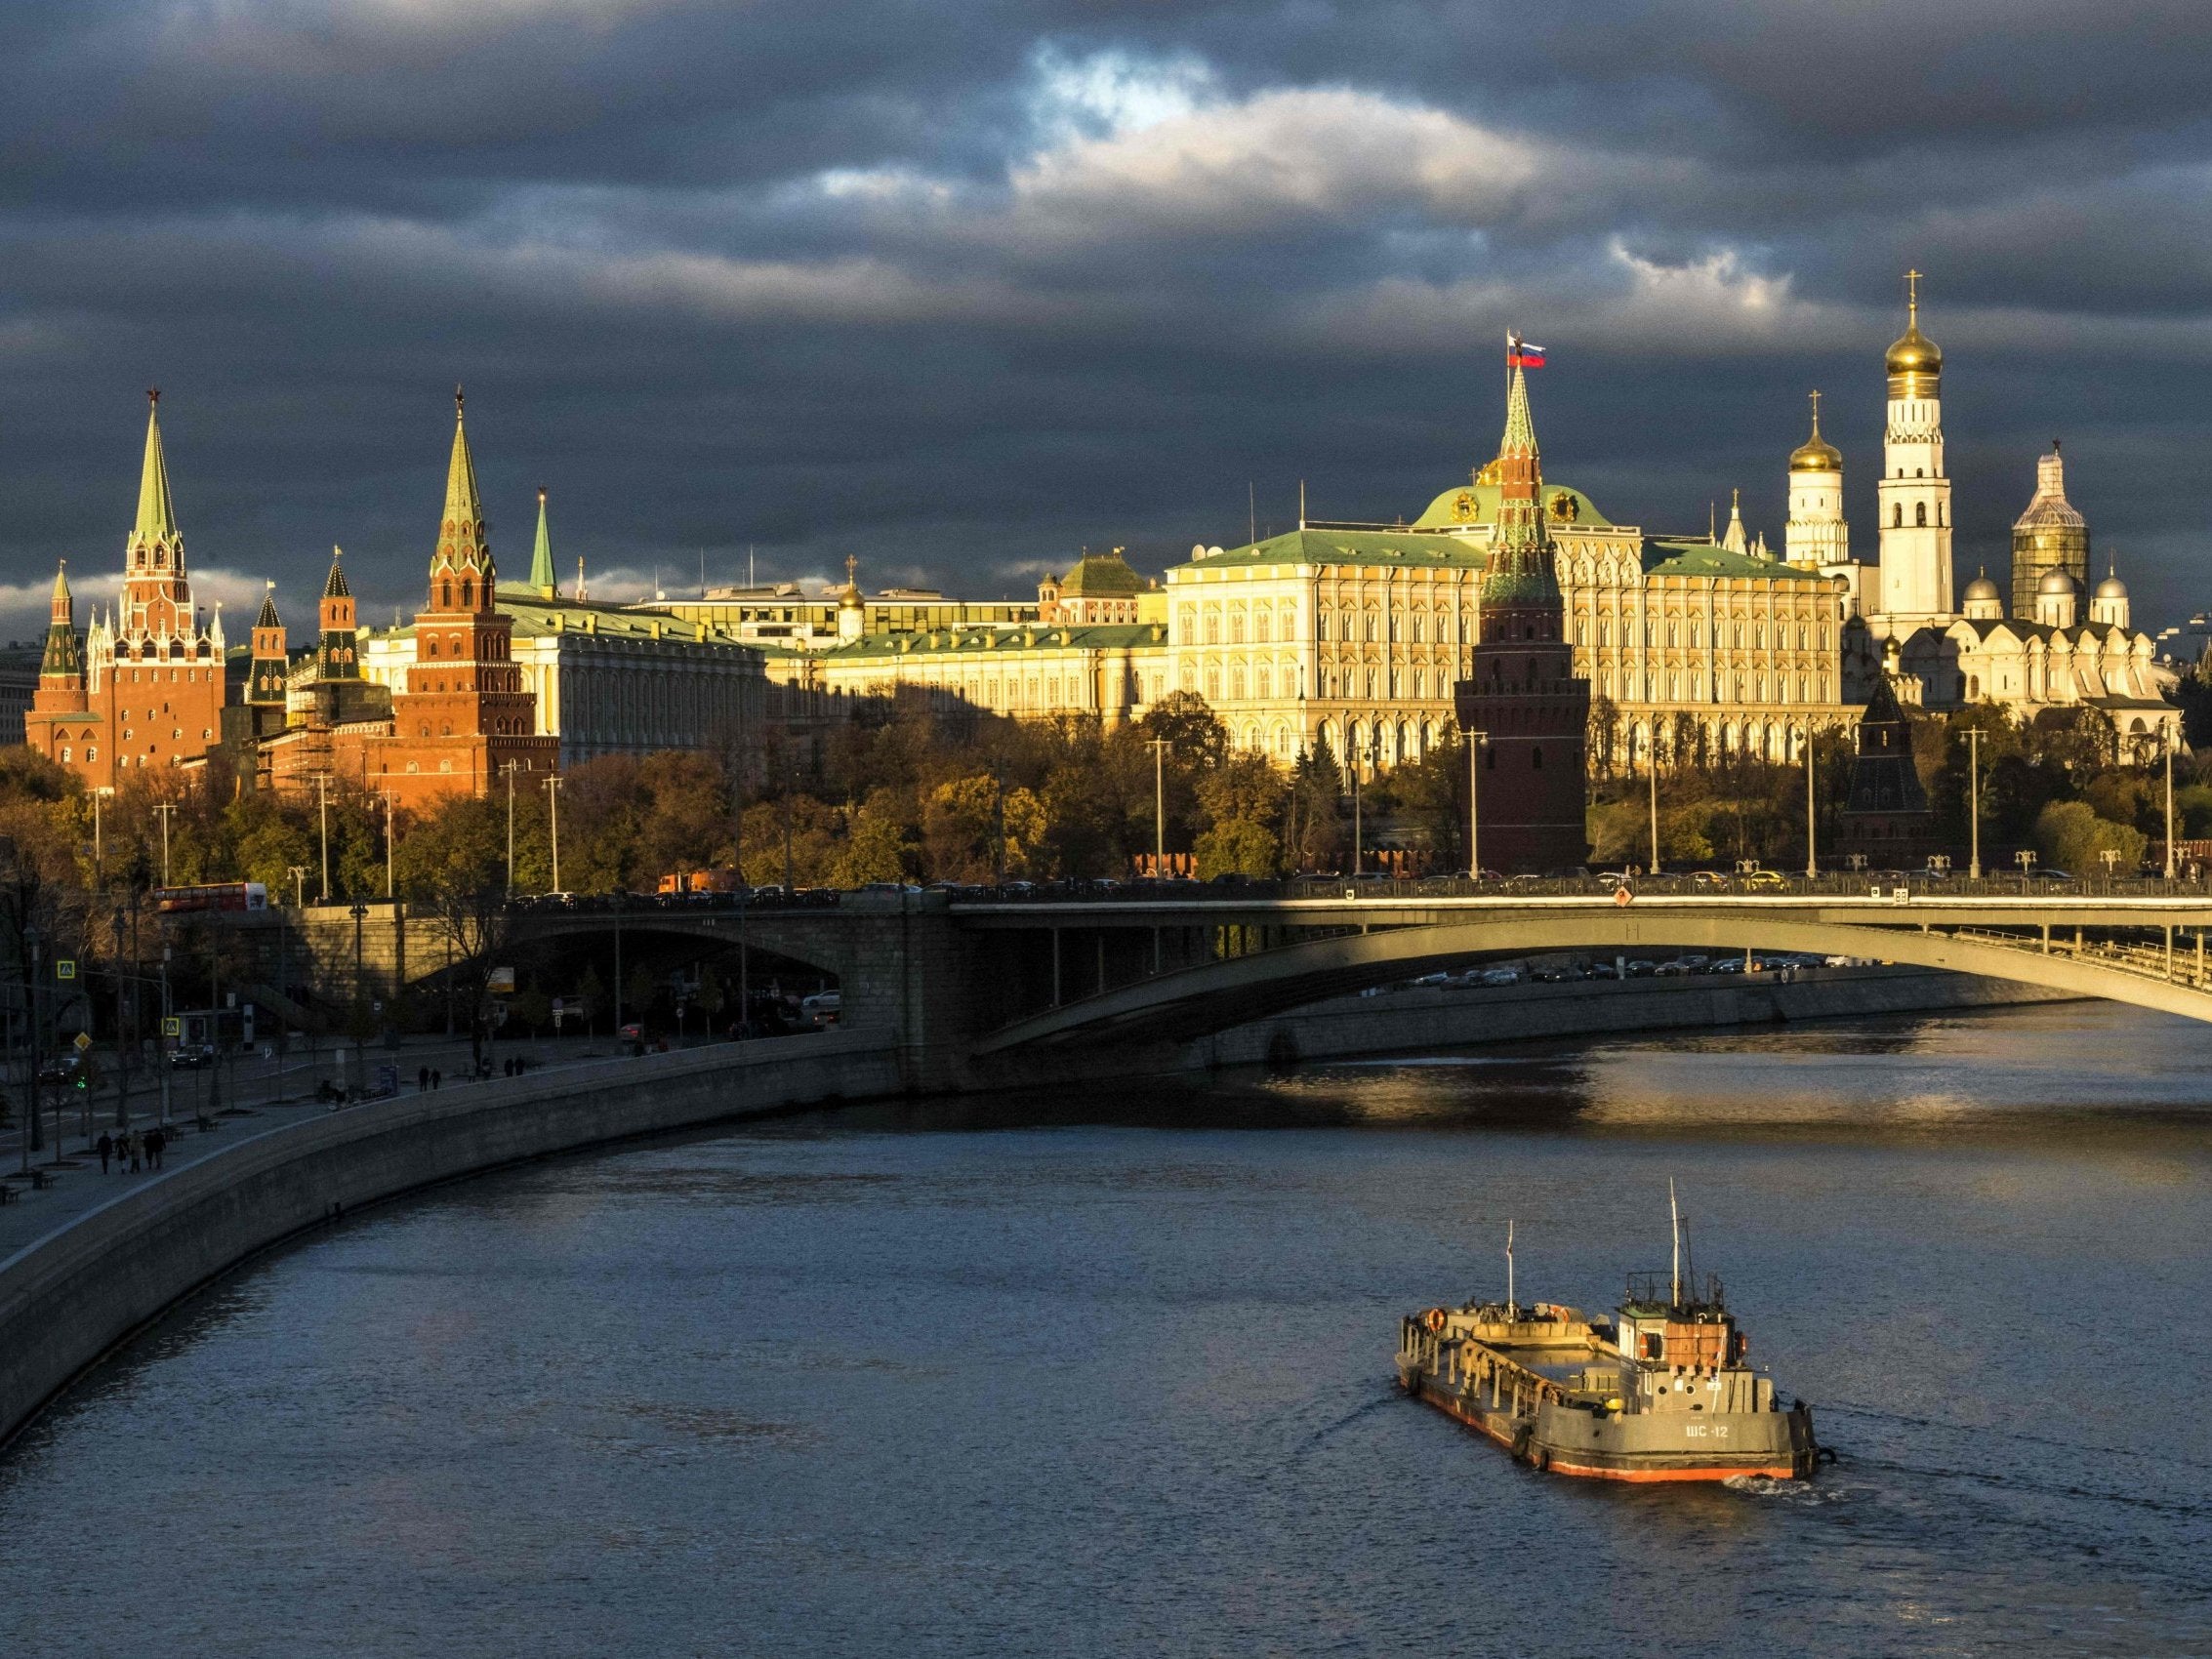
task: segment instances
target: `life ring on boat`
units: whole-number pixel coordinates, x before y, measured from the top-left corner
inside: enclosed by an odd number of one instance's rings
[[[1422,1315],[1422,1323],[1433,1333],[1440,1333],[1447,1327],[1448,1317],[1447,1311],[1440,1307],[1433,1307]]]

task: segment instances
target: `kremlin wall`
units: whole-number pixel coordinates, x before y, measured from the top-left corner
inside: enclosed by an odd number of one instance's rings
[[[1788,515],[1780,557],[1732,511],[1725,531],[1682,539],[1613,521],[1585,492],[1542,477],[1524,371],[1509,367],[1504,442],[1412,518],[1391,524],[1315,522],[1237,547],[1204,546],[1152,582],[1113,553],[1085,556],[1028,604],[960,602],[923,589],[863,593],[854,559],[834,595],[782,587],[711,589],[700,599],[609,605],[556,581],[543,491],[528,581],[499,581],[458,394],[443,510],[429,543],[424,598],[411,623],[365,628],[335,549],[308,647],[294,651],[272,586],[242,647],[193,596],[154,402],[118,604],[80,623],[66,570],[60,572],[24,740],[102,789],[147,768],[193,768],[225,751],[242,786],[298,791],[336,779],[409,806],[543,779],[595,755],[691,748],[753,754],[772,729],[805,745],[871,700],[901,692],[1024,719],[1082,714],[1115,726],[1177,691],[1205,698],[1240,748],[1285,764],[1321,747],[1370,776],[1433,748],[1458,723],[1489,734],[1491,769],[1549,750],[1546,784],[1726,754],[1793,760],[1814,731],[1856,725],[1870,700],[1935,711],[1991,703],[2022,718],[2095,708],[2138,755],[2180,740],[2171,670],[2156,662],[2115,571],[2091,586],[2089,525],[2068,501],[2060,451],[2045,455],[2013,539],[2009,592],[1984,571],[1953,600],[1951,484],[1945,470],[1941,348],[1921,331],[1915,275],[1904,333],[1884,354],[1887,409],[1872,563],[1857,560],[1844,506],[1845,457],[1822,436],[1816,392],[1809,439],[1787,457]]]

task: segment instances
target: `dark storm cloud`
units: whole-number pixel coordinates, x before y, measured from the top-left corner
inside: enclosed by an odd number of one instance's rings
[[[1413,514],[1495,441],[1496,336],[1518,322],[1557,353],[1537,395],[1548,463],[1623,519],[1689,530],[1741,483],[1752,523],[1781,540],[1780,461],[1801,432],[1805,387],[1823,385],[1867,554],[1884,345],[1899,326],[1899,270],[1929,270],[1929,327],[1945,343],[1962,564],[1998,563],[2044,440],[2068,436],[2072,491],[2154,615],[2195,605],[2204,501],[2208,141],[2198,88],[2212,69],[2212,22],[2191,7],[1985,0],[1833,7],[1689,0],[1572,6],[1005,0],[959,5],[570,0],[20,0],[0,10],[0,519],[10,631],[29,627],[56,555],[89,576],[113,570],[133,497],[143,384],[158,379],[188,545],[235,600],[275,575],[297,625],[336,541],[374,618],[414,600],[442,477],[448,387],[464,379],[498,546],[512,570],[525,554],[531,486],[551,486],[564,573],[580,551],[611,586],[728,579],[757,545],[763,575],[824,575],[855,551],[873,579],[1011,593],[1082,544],[1124,543],[1150,564],[1242,534],[1249,483],[1263,530],[1290,518],[1300,476],[1330,516]]]

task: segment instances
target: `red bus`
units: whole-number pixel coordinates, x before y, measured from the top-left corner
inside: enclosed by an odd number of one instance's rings
[[[255,882],[232,882],[156,888],[153,895],[157,910],[162,913],[219,910],[264,910],[268,907],[266,885]]]

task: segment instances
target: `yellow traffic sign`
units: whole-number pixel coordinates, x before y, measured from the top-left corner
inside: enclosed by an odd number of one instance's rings
[[[56,962],[56,973],[58,980],[72,981],[77,977],[77,964],[74,959],[64,958],[58,958]]]
[[[93,1041],[88,1032],[80,1032],[73,1040],[75,1048],[81,1053],[87,1051],[93,1045]]]

